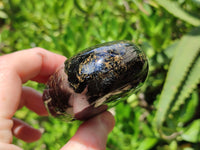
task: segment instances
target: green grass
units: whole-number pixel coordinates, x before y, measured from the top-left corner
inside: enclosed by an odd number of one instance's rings
[[[200,5],[199,0],[165,0],[165,2],[160,0],[104,0],[100,1],[92,0],[88,1],[74,0],[61,1],[55,0],[33,0],[29,1],[15,0],[0,0],[0,55],[34,47],[41,47],[53,52],[70,57],[84,49],[97,44],[109,41],[118,40],[129,40],[140,46],[145,52],[148,58],[150,65],[150,70],[148,78],[140,91],[131,96],[125,101],[121,103],[114,108],[115,112],[116,126],[108,137],[107,150],[164,150],[168,149],[173,150],[196,150],[200,148],[199,127],[199,85],[200,77],[198,73],[199,59],[199,27],[200,17],[199,13]],[[61,148],[74,134],[79,126],[80,122],[67,123],[61,120],[50,117],[40,117],[27,109],[23,108],[16,113],[15,117],[19,118],[32,125],[33,127],[42,129],[44,133],[42,137],[39,141],[28,144],[15,138],[14,143],[27,150],[40,150],[45,149],[52,150]],[[42,92],[44,85],[29,81],[26,85],[30,86]],[[176,86],[178,90],[170,91],[170,86]],[[185,61],[188,55],[192,56],[189,61]],[[173,77],[173,83],[170,82]],[[192,90],[188,88],[192,86]]]

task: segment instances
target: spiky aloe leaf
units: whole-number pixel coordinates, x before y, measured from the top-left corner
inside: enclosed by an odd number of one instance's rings
[[[184,85],[182,86],[181,91],[176,101],[171,110],[171,114],[172,113],[178,110],[180,106],[180,105],[184,104],[184,100],[189,97],[189,96],[195,88],[196,86],[200,81],[200,56],[198,55],[196,60],[195,61],[193,66],[192,67],[190,73],[189,71],[188,78],[186,80]]]
[[[170,110],[171,105],[175,103],[176,99],[174,99],[176,95],[176,94],[180,92],[180,86],[185,79],[186,79],[188,71],[190,68],[193,62],[199,53],[200,47],[200,28],[196,28],[188,34],[182,37],[179,43],[175,49],[175,53],[169,68],[167,76],[161,95],[158,105],[158,109],[155,116],[155,124],[158,131],[160,131],[163,123],[169,110]]]
[[[197,18],[188,13],[179,6],[177,2],[173,1],[165,0],[155,0],[156,2],[164,8],[170,13],[176,17],[189,23],[190,24],[191,24],[195,26],[199,26],[200,24],[200,19]]]

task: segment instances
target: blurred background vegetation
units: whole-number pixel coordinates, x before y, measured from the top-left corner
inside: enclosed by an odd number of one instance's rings
[[[200,149],[200,105],[199,101],[200,93],[200,17],[200,0],[100,0],[102,1],[90,0],[86,1],[76,0],[0,0],[0,55],[34,47],[41,47],[60,54],[70,57],[74,55],[81,50],[99,43],[116,40],[128,40],[134,42],[144,50],[148,57],[150,65],[150,70],[148,78],[140,91],[132,95],[113,109],[115,113],[116,125],[114,129],[108,138],[107,146],[107,150],[195,150]],[[58,119],[50,117],[40,117],[24,108],[16,113],[15,117],[20,118],[31,125],[44,131],[42,138],[36,142],[28,144],[20,140],[14,139],[14,143],[27,150],[43,150],[41,149],[53,150],[61,148],[70,138],[76,131],[80,122],[67,123]],[[25,84],[34,88],[41,92],[45,86],[31,81]]]

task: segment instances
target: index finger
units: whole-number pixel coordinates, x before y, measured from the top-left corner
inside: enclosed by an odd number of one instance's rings
[[[49,76],[54,73],[54,72],[66,59],[66,57],[50,52],[41,48],[32,48],[34,49],[24,50],[3,56],[2,61],[0,61],[1,65],[9,67],[11,69],[16,72],[19,76],[22,82],[26,82],[28,80],[35,80],[38,82],[46,82]]]
[[[27,81],[28,80],[34,80],[40,82],[46,82],[48,78],[66,59],[65,57],[57,54],[55,54],[40,48],[32,48],[34,49],[21,51],[14,53],[2,56],[1,55],[0,62],[0,113],[0,117],[8,119],[12,118],[12,117],[17,109],[20,100],[21,94],[21,84]]]

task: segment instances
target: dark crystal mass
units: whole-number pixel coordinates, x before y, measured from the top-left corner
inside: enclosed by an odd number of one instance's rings
[[[87,49],[73,57],[69,59],[65,62],[64,68],[62,67],[55,73],[50,78],[47,84],[47,88],[44,92],[43,99],[48,109],[53,116],[67,116],[71,119],[77,119],[84,120],[89,118],[107,109],[107,105],[112,106],[122,99],[130,94],[144,82],[147,76],[148,72],[148,62],[146,57],[144,53],[134,44],[130,42],[124,41],[115,41],[97,45]]]

